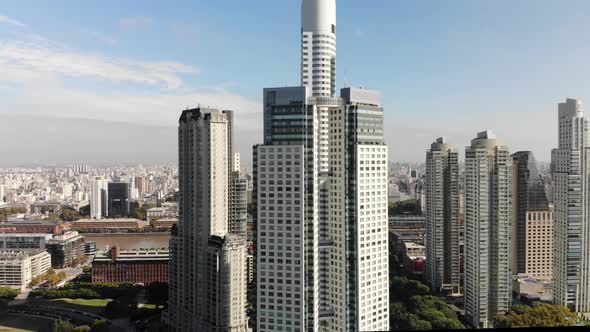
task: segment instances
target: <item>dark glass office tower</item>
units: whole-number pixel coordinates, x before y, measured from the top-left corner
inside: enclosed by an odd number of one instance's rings
[[[111,218],[119,218],[128,217],[130,213],[130,204],[131,188],[131,184],[126,182],[112,182],[108,184],[108,216]]]

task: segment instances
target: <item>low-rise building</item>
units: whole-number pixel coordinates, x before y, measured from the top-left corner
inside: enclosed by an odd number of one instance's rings
[[[411,242],[404,242],[403,247],[403,261],[404,267],[406,271],[413,274],[420,275],[423,273],[424,265],[426,258],[425,246]]]
[[[147,210],[146,211],[146,219],[149,221],[155,218],[166,218],[175,217],[177,214],[177,210],[173,208],[163,207],[155,207]]]
[[[51,266],[51,257],[49,253],[43,250],[0,250],[0,287],[8,287],[24,291],[36,276],[44,274]]]
[[[84,237],[80,235],[75,231],[68,231],[62,235],[56,236],[49,240],[46,247],[47,251],[51,254],[52,266],[56,268],[60,268],[69,267],[77,264],[81,259],[85,257],[84,244]]]
[[[516,296],[526,303],[531,304],[536,301],[548,303],[552,303],[553,299],[553,288],[552,284],[542,282],[542,281],[524,274],[513,275],[512,289]]]
[[[109,251],[105,251],[97,253],[92,263],[92,282],[135,283],[142,283],[147,285],[153,282],[168,282],[168,276],[169,250],[161,248],[140,249],[132,250],[122,250],[117,247],[112,247]]]
[[[168,228],[168,229],[172,228],[173,225],[178,223],[178,219],[176,218],[161,218],[163,219],[156,220],[151,223],[154,228]]]
[[[146,222],[138,219],[128,218],[121,218],[119,219],[103,219],[99,220],[87,219],[80,220],[73,222],[71,228],[77,230],[82,230],[86,231],[90,230],[113,229],[137,229],[145,227]]]
[[[51,221],[35,220],[24,219],[20,220],[10,221],[0,224],[0,233],[36,233],[59,234],[65,230],[69,229],[69,223],[64,223],[60,224],[56,222]]]
[[[0,233],[0,250],[5,249],[45,249],[47,242],[54,236],[51,234],[19,233]]]

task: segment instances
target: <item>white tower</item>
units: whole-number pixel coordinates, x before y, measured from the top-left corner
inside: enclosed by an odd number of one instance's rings
[[[560,305],[567,306],[574,311],[588,315],[590,311],[590,287],[588,282],[590,262],[590,247],[588,242],[590,226],[588,209],[590,205],[588,191],[588,153],[589,149],[588,120],[583,113],[581,102],[574,99],[567,99],[565,103],[559,103],[559,144],[554,153],[555,161],[554,181],[555,225],[555,235],[554,302]]]
[[[464,290],[466,319],[476,328],[491,328],[494,320],[498,315],[508,312],[511,304],[511,279],[510,236],[512,212],[511,200],[512,160],[507,146],[502,144],[490,130],[479,133],[466,149],[465,162],[465,281]]]
[[[301,84],[309,87],[313,96],[335,96],[335,90],[336,30],[336,0],[302,0],[302,29]]]

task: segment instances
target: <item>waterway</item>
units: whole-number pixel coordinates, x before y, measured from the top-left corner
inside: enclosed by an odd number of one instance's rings
[[[95,241],[97,250],[105,250],[106,245],[107,246],[111,247],[115,245],[123,249],[155,248],[168,248],[169,244],[170,234],[168,233],[105,233],[101,234],[89,233],[85,233],[84,236],[86,241]]]

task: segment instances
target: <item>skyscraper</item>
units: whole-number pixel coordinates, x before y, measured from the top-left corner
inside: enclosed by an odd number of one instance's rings
[[[309,89],[304,87],[264,89],[264,144],[255,147],[255,192],[257,196],[256,241],[257,331],[274,331],[279,329],[298,331],[319,330],[319,298],[320,294],[318,269],[319,257],[319,211],[318,148],[318,120],[314,105],[308,104]]]
[[[588,282],[590,265],[590,227],[588,210],[590,206],[588,190],[588,161],[589,153],[588,119],[584,116],[581,102],[574,99],[567,99],[565,103],[560,103],[558,107],[558,129],[559,135],[558,148],[553,152],[555,168],[554,172],[555,236],[554,300],[556,304],[567,306],[577,312],[586,314],[590,312],[590,286]]]
[[[440,136],[432,145],[426,156],[426,178],[425,182],[426,188],[426,246],[427,254],[425,275],[433,290],[444,290],[456,294],[460,292],[459,213],[459,168],[458,153],[454,146],[447,143],[444,138]]]
[[[336,64],[336,0],[302,0],[301,40],[302,44],[301,53],[301,84],[310,88],[311,95],[316,96],[334,96],[336,91],[336,80],[335,82]]]
[[[553,213],[550,208],[545,190],[545,184],[538,171],[536,161],[531,151],[520,151],[512,155],[513,163],[513,224],[512,239],[513,255],[512,270],[513,274],[522,273],[548,283],[552,278],[553,256]]]
[[[112,218],[121,218],[128,217],[131,211],[130,207],[131,191],[131,183],[127,182],[109,182],[108,185],[108,216]]]
[[[179,224],[173,228],[170,246],[172,252],[170,266],[170,288],[169,309],[164,319],[173,331],[247,331],[247,322],[245,314],[246,294],[246,277],[245,272],[246,248],[244,240],[240,236],[228,235],[231,206],[230,200],[232,159],[231,133],[232,127],[232,112],[201,108],[183,111],[179,121]]]
[[[479,133],[471,142],[471,146],[466,148],[465,183],[465,276],[464,292],[466,318],[474,327],[483,328],[493,327],[494,318],[510,310],[512,291],[512,280],[510,255],[511,243],[510,237],[512,213],[511,200],[512,162],[507,145],[502,144],[490,130]]]
[[[389,331],[389,299],[388,232],[387,147],[384,142],[383,133],[383,110],[379,104],[378,94],[370,90],[347,88],[340,90],[344,105],[340,107],[330,109],[330,160],[329,215],[328,234],[320,236],[320,252],[325,252],[326,256],[320,256],[320,269],[327,268],[329,272],[326,281],[321,283],[328,296],[322,301],[321,312],[332,313],[322,324],[326,331]]]
[[[102,177],[94,177],[91,183],[91,190],[90,195],[91,203],[90,201],[91,217],[93,219],[101,219],[107,216],[107,198],[108,182]]]
[[[335,0],[304,0],[302,6],[302,87],[264,88],[264,144],[254,146],[254,180],[253,201],[257,207],[255,219],[256,322],[258,331],[347,331],[360,330],[385,331],[389,329],[387,206],[387,149],[383,140],[383,110],[379,105],[378,94],[367,89],[341,89],[341,97],[335,97]]]

